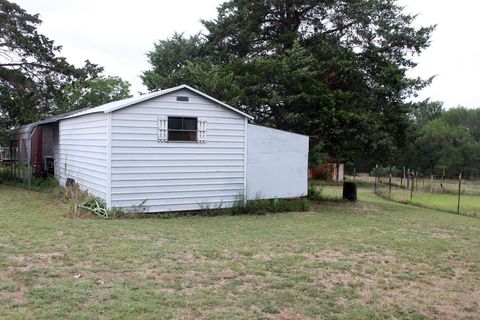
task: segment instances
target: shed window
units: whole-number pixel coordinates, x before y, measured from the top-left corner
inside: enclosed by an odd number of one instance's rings
[[[187,102],[189,101],[189,97],[187,96],[177,96],[176,99],[178,101]]]
[[[191,117],[168,117],[168,141],[197,141],[197,118]]]

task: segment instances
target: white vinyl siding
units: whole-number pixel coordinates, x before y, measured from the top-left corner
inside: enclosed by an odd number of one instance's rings
[[[111,207],[128,208],[146,201],[145,206],[148,211],[155,212],[194,210],[207,206],[212,207],[229,206],[243,196],[244,188],[245,117],[188,90],[180,90],[112,112],[111,145]],[[203,136],[202,142],[179,142],[165,141],[163,134],[159,133],[159,122],[169,116],[194,117],[205,122],[205,130],[208,125],[208,133]],[[189,96],[189,101],[176,101],[176,96]],[[161,124],[160,131],[165,127]]]
[[[247,126],[248,134],[247,145],[248,143],[247,167],[247,197],[249,200],[299,197],[307,195],[308,175],[308,159],[309,137],[302,135],[266,127],[248,124]]]
[[[107,200],[107,115],[103,113],[96,113],[74,118],[61,120],[59,124],[59,129],[58,152],[56,156],[56,168],[58,172],[57,176],[61,185],[65,185],[66,179],[71,178],[75,180],[83,190],[87,190],[88,192],[105,200]]]

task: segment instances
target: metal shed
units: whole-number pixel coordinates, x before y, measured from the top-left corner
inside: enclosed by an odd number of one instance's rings
[[[73,179],[84,189],[105,200],[108,208],[114,207],[128,209],[143,203],[147,211],[154,212],[193,210],[209,207],[230,206],[241,199],[259,199],[306,196],[307,190],[308,137],[283,131],[248,124],[252,117],[220,101],[186,85],[176,87],[111,103],[49,120],[55,124],[52,137],[55,168],[55,175],[61,184],[65,184],[68,178]],[[17,141],[24,141],[19,130]],[[25,131],[33,132],[30,126]],[[18,156],[23,149],[19,149]]]
[[[46,119],[29,124],[15,129],[10,132],[10,142],[9,153],[11,164],[11,171],[17,178],[22,180],[30,187],[31,180],[33,175],[40,176],[48,175],[50,170],[49,165],[54,162],[54,146],[58,145],[54,138],[58,138],[58,121],[64,118],[85,110],[81,109],[53,116]]]

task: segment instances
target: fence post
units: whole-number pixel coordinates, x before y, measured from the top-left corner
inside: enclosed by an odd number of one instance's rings
[[[375,195],[377,191],[377,187],[378,171],[378,163],[375,167],[375,178],[374,189]]]
[[[390,172],[389,177],[389,198],[391,198],[392,182],[392,175]]]
[[[413,198],[414,183],[413,182],[413,173],[411,173],[409,179],[410,177],[411,182],[410,180],[410,202],[412,202]]]
[[[461,213],[460,212],[460,205],[461,191],[461,187],[462,173],[459,174],[458,189],[458,193],[457,210],[457,214]]]
[[[353,171],[354,169],[353,176],[354,180],[356,180],[356,169],[354,166],[354,168]]]
[[[407,169],[406,183],[407,191],[410,187],[411,179],[411,174],[410,169]]]
[[[418,168],[415,174],[415,188],[417,192],[418,190],[418,181],[419,171]]]
[[[433,193],[433,189],[434,177],[433,172],[432,170],[431,178],[430,193]]]

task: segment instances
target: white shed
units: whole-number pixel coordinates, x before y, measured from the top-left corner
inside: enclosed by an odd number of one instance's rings
[[[144,202],[145,209],[150,212],[194,210],[204,207],[230,206],[240,199],[262,199],[306,196],[307,192],[307,173],[308,137],[274,129],[249,124],[250,116],[187,85],[176,87],[107,104],[73,114],[49,124],[53,126],[53,134],[55,173],[61,184],[65,184],[68,177],[75,180],[80,187],[105,200],[108,207],[128,209]]]

